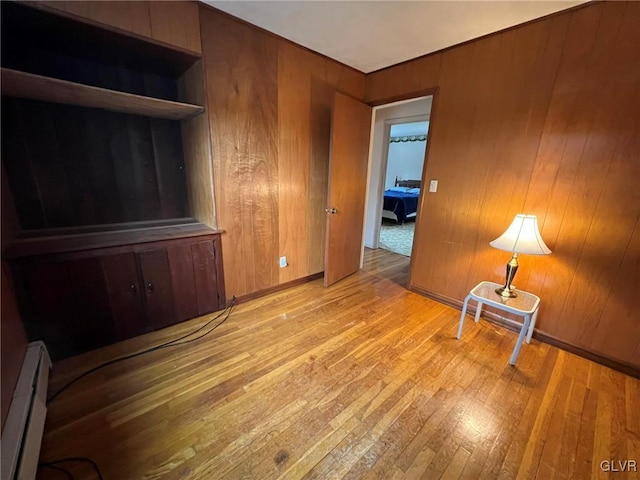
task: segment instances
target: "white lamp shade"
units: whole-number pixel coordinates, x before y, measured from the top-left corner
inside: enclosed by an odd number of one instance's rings
[[[531,215],[517,214],[508,229],[500,236],[489,244],[498,249],[514,253],[530,254],[537,255],[549,254],[551,251],[546,245],[541,237],[538,227],[536,215]]]

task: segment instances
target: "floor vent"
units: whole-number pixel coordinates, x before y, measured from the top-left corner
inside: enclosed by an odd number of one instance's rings
[[[29,344],[11,403],[9,412],[1,438],[1,480],[35,480],[37,469],[46,413],[46,403],[48,378],[51,362],[44,343],[38,341]]]

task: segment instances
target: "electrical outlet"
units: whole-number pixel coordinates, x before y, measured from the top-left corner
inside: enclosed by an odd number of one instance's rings
[[[279,264],[280,268],[283,268],[287,266],[288,265],[287,261],[286,256],[281,256],[279,260]]]
[[[429,192],[437,192],[438,184],[438,180],[431,180],[429,184]]]

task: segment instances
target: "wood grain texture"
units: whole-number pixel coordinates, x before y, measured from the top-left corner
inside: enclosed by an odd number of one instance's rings
[[[277,45],[274,39],[263,35],[252,28],[233,22],[203,8],[201,12],[208,103],[207,108],[210,120],[216,198],[218,203],[218,224],[226,233],[223,238],[223,248],[225,252],[225,271],[229,271],[227,288],[233,295],[256,291],[278,283],[277,259],[278,255],[278,159],[277,124],[278,120],[277,89]]]
[[[113,2],[109,1],[46,1],[37,3],[52,8],[83,17],[141,35],[151,37],[151,28],[149,14],[149,2],[141,1]]]
[[[148,5],[151,27],[151,35],[154,39],[189,50],[196,52],[201,52],[200,24],[198,6],[196,2],[186,1],[149,1]]]
[[[142,287],[144,294],[145,304],[152,329],[157,330],[176,323],[176,318],[174,306],[174,294],[172,288],[172,282],[168,256],[166,249],[160,249],[155,248],[138,253],[137,257],[143,283]]]
[[[366,187],[366,177],[372,116],[372,110],[369,106],[342,94],[336,93],[333,101],[327,208],[336,210],[335,214],[327,214],[326,220],[325,267],[324,285],[328,286],[359,270],[361,257]]]
[[[304,276],[309,272],[308,257],[310,239],[306,227],[310,213],[307,208],[299,208],[308,205],[309,194],[310,158],[311,152],[309,146],[311,122],[300,120],[308,117],[312,91],[309,70],[308,54],[290,44],[281,44],[278,53],[278,132],[279,136],[278,149],[278,177],[279,193],[278,197],[279,221],[278,241],[279,247],[279,255],[286,255],[288,264],[287,268],[279,268],[279,283],[284,283]],[[321,204],[314,207],[321,208]]]
[[[176,315],[176,320],[181,321],[195,317],[199,315],[193,260],[190,244],[177,244],[168,247],[167,252],[171,276],[172,290],[174,294],[175,302],[174,306]]]
[[[537,341],[523,347],[517,367],[507,365],[516,334],[485,322],[473,324],[460,341],[455,339],[459,311],[410,292],[403,287],[408,271],[408,259],[382,250],[366,251],[364,270],[327,289],[318,280],[239,305],[226,322],[208,336],[187,346],[166,349],[116,364],[75,384],[49,405],[40,461],[83,455],[96,460],[105,478],[176,479],[180,478],[339,479],[497,478],[502,479],[597,478],[602,459],[637,457],[638,420],[634,408],[640,400],[640,381]],[[212,316],[206,316],[55,364],[50,385],[52,392],[80,373],[104,361],[176,338],[203,325]],[[93,479],[96,474],[80,464],[68,464],[76,480]],[[58,479],[57,472],[41,469],[40,480]],[[638,479],[638,472],[616,473],[615,478]]]
[[[430,147],[423,179],[439,179],[439,192],[423,196],[416,232],[411,285],[423,291],[460,300],[481,280],[503,281],[506,254],[490,248],[487,243],[502,233],[516,213],[537,214],[542,234],[553,253],[547,257],[522,256],[516,286],[540,295],[543,304],[536,328],[562,342],[625,363],[639,367],[640,329],[634,312],[634,295],[621,293],[638,277],[637,250],[630,249],[635,241],[640,204],[635,179],[639,177],[640,98],[640,11],[637,2],[595,3],[368,75],[367,80],[367,101],[374,104],[431,88],[437,89],[430,131]],[[585,94],[594,101],[584,102]]]
[[[208,240],[200,242],[195,242],[191,244],[191,252],[193,263],[193,273],[196,285],[198,315],[202,315],[209,312],[216,311],[224,304],[224,297],[219,296],[217,276],[217,264],[215,244],[212,240]]]
[[[218,236],[209,233],[196,237],[176,238],[102,248],[90,248],[80,251],[25,257],[11,260],[21,314],[30,340],[43,340],[48,347],[53,358],[58,359],[74,355],[218,310],[226,302]]]
[[[201,114],[204,109],[200,106],[165,100],[96,87],[4,68],[2,68],[2,94],[8,96],[92,108],[97,108],[124,113],[176,120],[186,119]]]
[[[200,115],[181,122],[182,139],[189,201],[189,210],[192,217],[212,228],[217,228],[217,223],[215,203],[210,130],[208,115]],[[207,101],[203,68],[203,61],[199,60],[178,79],[178,89],[180,101],[201,105],[205,105]]]
[[[2,135],[12,139],[12,141],[2,141],[2,174],[3,198],[2,212],[3,228],[6,220],[10,229],[6,233],[13,231],[13,236],[18,233],[20,229],[41,227],[45,225],[44,211],[31,165],[30,154],[28,146],[29,142],[25,134],[28,129],[25,116],[17,99],[3,99],[1,112],[2,116]],[[5,211],[5,197],[12,197],[11,206]],[[9,175],[20,180],[12,188],[10,184]],[[15,219],[11,219],[11,213],[10,208],[15,208]],[[3,234],[3,251],[5,246],[4,242],[8,235]],[[8,160],[13,158],[22,160],[13,162]]]
[[[189,1],[125,1],[121,2],[107,1],[44,1],[35,3],[94,21],[161,42],[195,52],[201,52],[200,34],[197,3]]]
[[[149,331],[149,324],[144,312],[143,304],[140,299],[143,294],[143,286],[140,282],[134,253],[128,252],[102,256],[101,261],[109,299],[109,307],[113,314],[114,326],[118,340],[127,339]]]
[[[364,75],[231,18],[205,6],[201,6],[200,17],[208,101],[207,108],[211,132],[218,227],[226,232],[222,237],[225,267],[225,284],[229,295],[244,296],[323,271],[323,213],[328,167],[329,125],[327,121],[329,93],[338,90],[357,98],[364,96]],[[278,256],[286,256],[290,266],[280,270],[278,265]]]
[[[3,97],[3,118],[10,127],[2,130],[3,160],[21,226],[26,230],[105,224],[186,217],[188,209],[179,124],[170,121],[120,114],[99,110]]]
[[[309,221],[307,231],[307,237],[313,241],[307,252],[310,273],[323,272],[326,235],[326,214],[324,209],[327,205],[328,191],[328,177],[330,153],[331,119],[334,91],[331,85],[315,76],[312,78],[311,91],[310,123],[311,127],[309,167],[308,206]]]

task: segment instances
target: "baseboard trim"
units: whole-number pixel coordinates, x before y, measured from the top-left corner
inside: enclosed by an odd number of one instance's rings
[[[324,277],[324,272],[320,272],[315,274],[314,274],[271,287],[255,292],[250,293],[236,298],[238,304],[243,303],[274,293],[306,283],[316,280]]]
[[[565,342],[543,331],[535,330],[533,337],[543,342],[590,360],[635,378],[640,379],[640,368],[602,355],[591,352],[580,347],[575,346]]]
[[[640,379],[640,368],[582,348],[563,341],[552,335],[539,329],[535,329],[533,335],[535,339],[600,364],[635,378]],[[463,305],[462,301],[436,293],[428,291],[412,285],[408,288],[413,292],[457,309],[461,310]],[[491,322],[507,329],[518,332],[519,328],[518,323],[492,312],[483,309],[481,316]],[[468,305],[468,314],[474,314],[476,309],[475,305]]]

